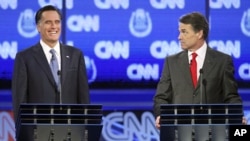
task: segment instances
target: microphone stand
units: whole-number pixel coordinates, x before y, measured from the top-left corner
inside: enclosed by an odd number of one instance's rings
[[[203,84],[202,82],[204,89],[204,94],[205,104],[207,104],[207,100],[206,89],[206,85],[207,83],[205,79],[203,79]]]
[[[202,111],[203,107],[202,108],[203,100],[203,69],[200,69],[200,104],[201,106],[200,108]]]
[[[59,98],[59,102],[61,106],[62,103],[62,96],[61,83],[61,72],[59,69],[57,73],[58,77],[58,86]],[[62,110],[62,107],[60,107],[60,110]]]
[[[48,141],[54,141],[54,129],[50,129],[50,131]]]

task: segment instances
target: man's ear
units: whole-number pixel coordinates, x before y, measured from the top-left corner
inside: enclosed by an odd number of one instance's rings
[[[196,35],[199,39],[203,38],[203,30],[201,30],[197,32]]]
[[[36,26],[38,32],[40,33],[40,28],[38,24]]]

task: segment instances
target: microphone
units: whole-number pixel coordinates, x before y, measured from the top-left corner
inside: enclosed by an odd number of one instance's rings
[[[62,94],[61,83],[61,72],[59,69],[57,73],[58,77],[58,85],[57,89],[59,93],[59,103],[62,104],[62,96],[61,92]]]
[[[200,109],[203,109],[202,105],[203,103],[203,69],[201,68],[199,72],[200,72],[200,105],[201,105]]]

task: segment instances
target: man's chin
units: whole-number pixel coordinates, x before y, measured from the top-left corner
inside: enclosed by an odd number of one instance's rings
[[[56,44],[58,41],[58,39],[50,39],[52,40],[47,40],[49,44]]]
[[[181,48],[184,50],[187,50],[187,47],[186,46],[182,46],[181,44]]]
[[[54,38],[50,40],[51,43],[55,43],[58,42],[59,38]]]

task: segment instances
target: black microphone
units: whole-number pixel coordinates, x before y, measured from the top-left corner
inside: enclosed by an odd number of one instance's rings
[[[200,72],[200,105],[201,105],[200,109],[203,109],[202,105],[203,103],[203,69],[201,68],[199,72]]]
[[[61,72],[59,69],[57,73],[58,77],[58,85],[57,89],[59,94],[59,103],[62,104],[62,94],[60,93],[62,93],[61,89],[62,91],[61,86]]]

